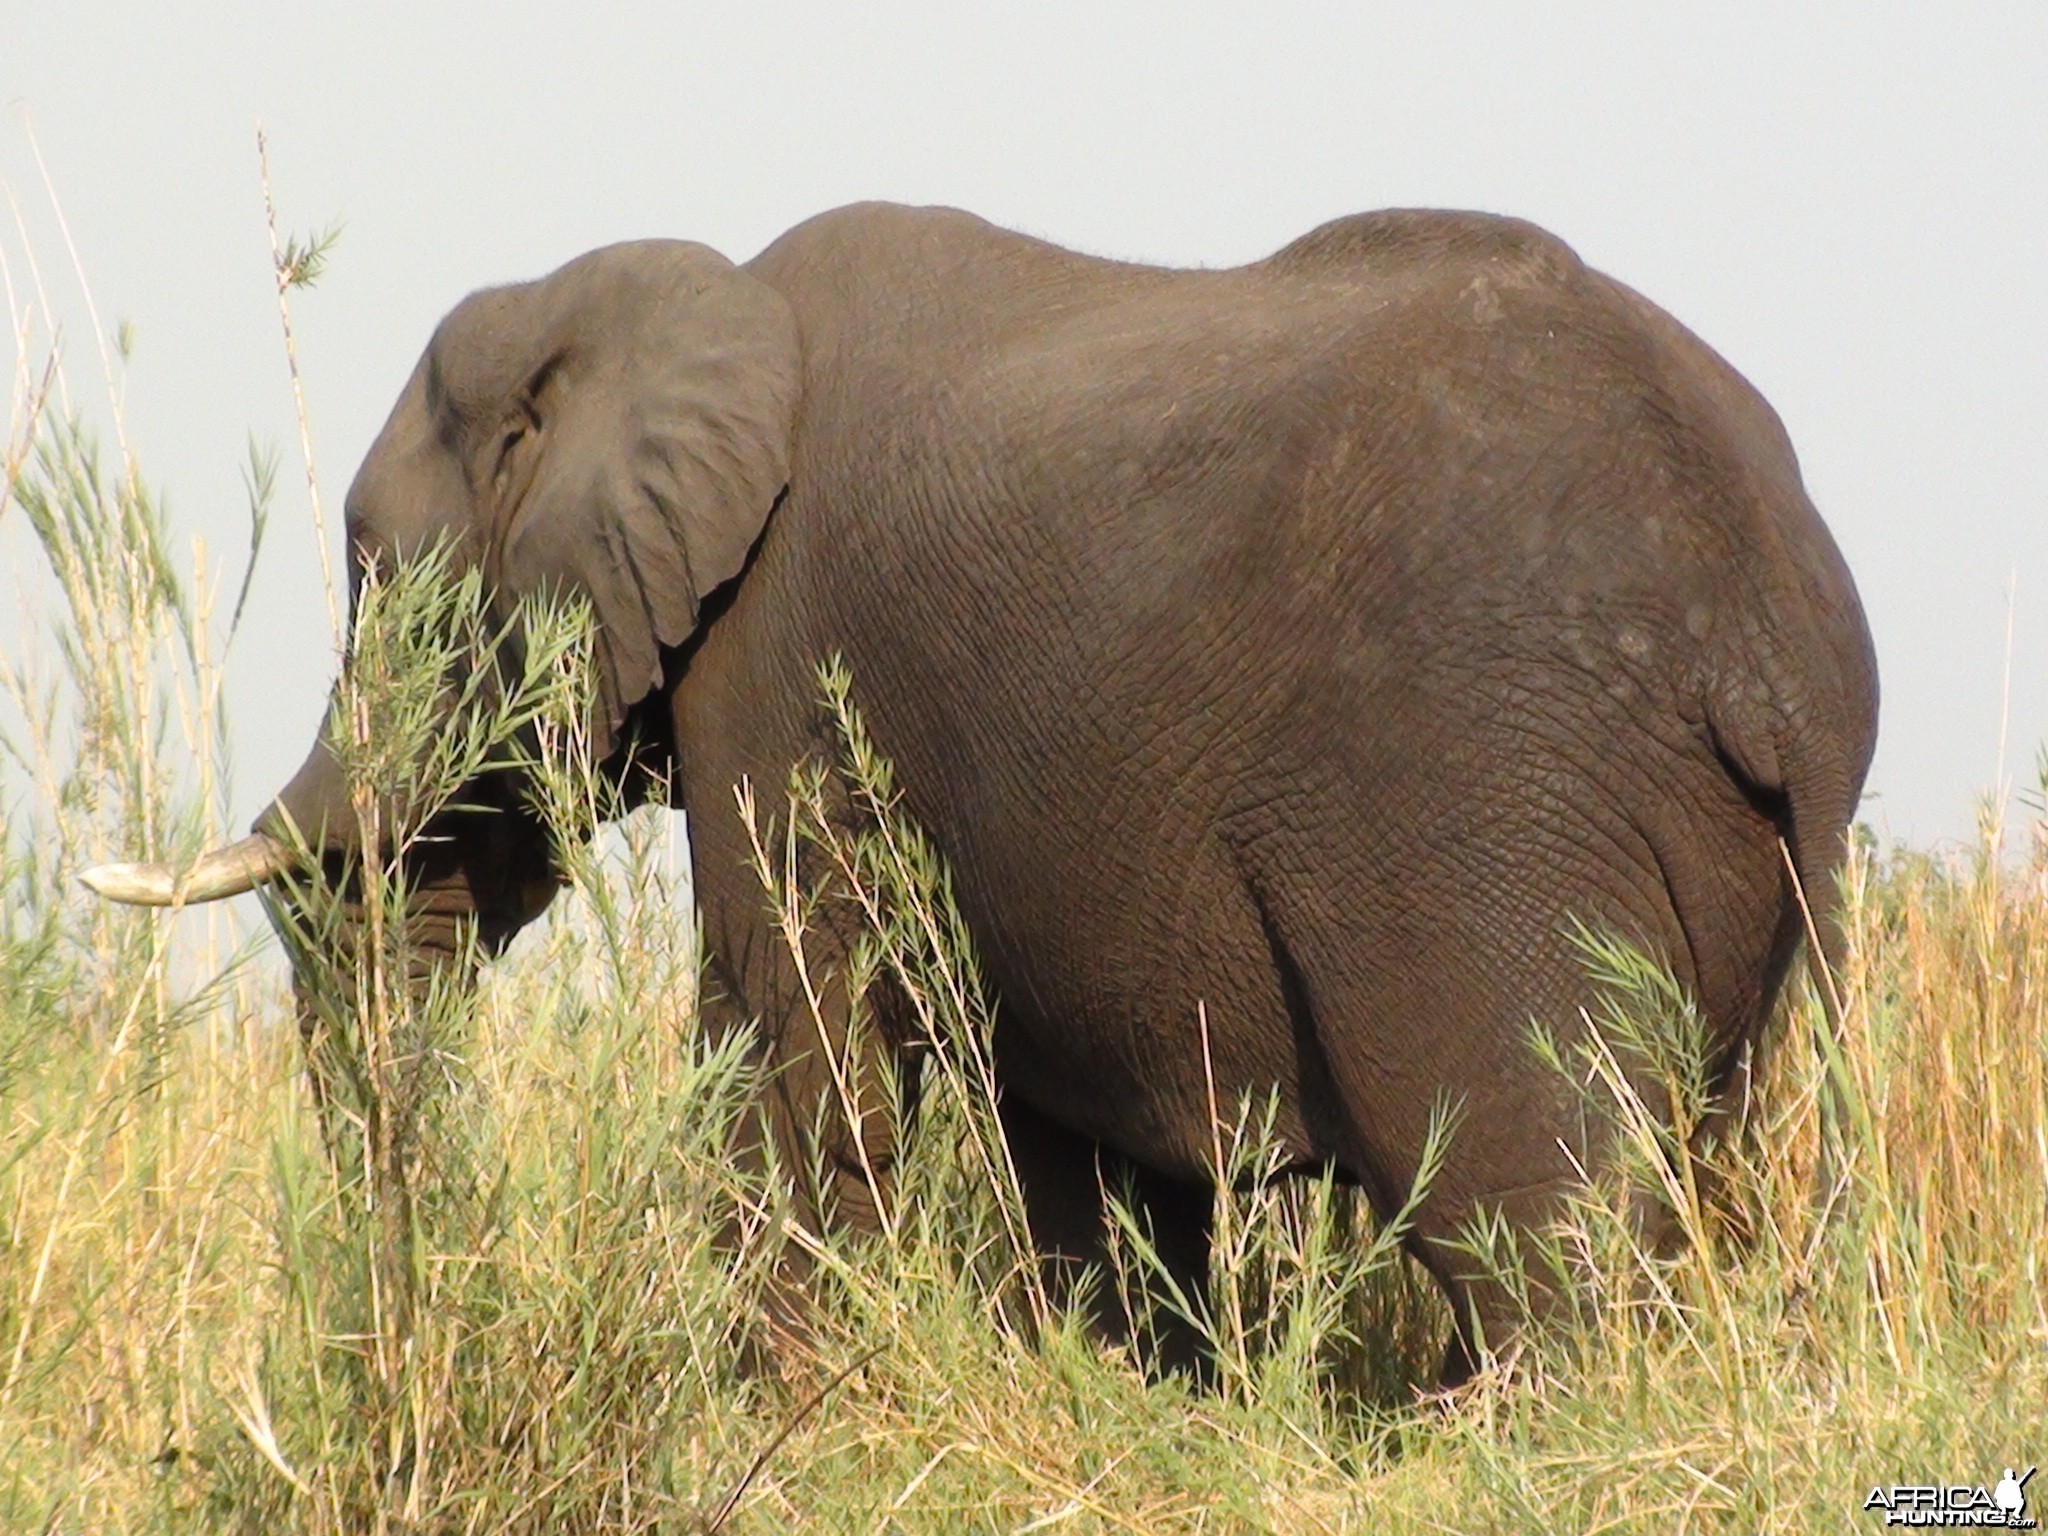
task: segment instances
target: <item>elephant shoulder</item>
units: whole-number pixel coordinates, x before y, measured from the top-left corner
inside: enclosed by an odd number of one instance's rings
[[[1494,276],[1569,284],[1586,271],[1575,252],[1565,242],[1529,221],[1486,213],[1444,210],[1392,209],[1347,216],[1329,222],[1288,244],[1257,266],[1276,273],[1301,276],[1425,271],[1443,273],[1479,268]]]
[[[1047,242],[1002,227],[962,209],[942,205],[918,206],[867,200],[820,213],[791,228],[746,265],[773,284],[782,278],[829,271],[844,276],[887,270],[899,277],[909,268],[950,275],[971,273],[997,253],[1032,254],[1069,263],[1080,258]]]
[[[794,225],[763,252],[763,256],[786,249],[850,244],[915,242],[936,234],[958,237],[972,232],[999,233],[996,226],[965,210],[943,205],[907,205],[884,200],[866,200],[823,211]]]

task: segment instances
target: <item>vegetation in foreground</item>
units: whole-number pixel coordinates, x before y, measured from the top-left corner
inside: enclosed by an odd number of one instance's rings
[[[2048,1451],[2048,838],[2016,857],[1996,828],[1953,858],[1860,847],[1845,880],[1851,944],[1838,1037],[1810,996],[1785,1010],[1751,1122],[1713,1157],[1722,1189],[1705,1199],[1622,1071],[1650,1064],[1683,1123],[1701,1111],[1684,998],[1637,956],[1588,938],[1608,998],[1585,1049],[1550,1050],[1631,1151],[1535,1257],[1568,1273],[1580,1305],[1459,1396],[1428,1392],[1446,1321],[1430,1288],[1345,1190],[1261,1181],[1261,1105],[1218,1105],[1215,1158],[1237,1186],[1219,1205],[1211,1383],[1151,1378],[1037,1290],[988,1096],[985,1001],[935,861],[901,819],[840,675],[822,678],[845,750],[753,795],[761,877],[794,952],[819,901],[855,901],[871,933],[856,971],[903,987],[934,1044],[917,1147],[875,1237],[802,1231],[776,1193],[782,1172],[743,1173],[730,1141],[752,1083],[744,1052],[693,1032],[694,956],[663,817],[639,813],[594,846],[576,836],[604,806],[576,744],[578,628],[538,617],[522,673],[473,694],[454,732],[432,727],[443,698],[404,685],[443,672],[480,631],[475,591],[399,581],[369,588],[354,683],[374,735],[341,746],[366,784],[408,783],[422,818],[475,761],[519,755],[538,775],[574,884],[472,999],[409,994],[390,891],[366,871],[381,932],[321,989],[334,1109],[316,1114],[281,969],[220,911],[166,917],[92,903],[71,876],[100,858],[187,854],[219,831],[221,726],[211,587],[175,571],[160,510],[41,401],[17,401],[0,516],[26,519],[48,568],[54,655],[8,663],[0,904],[0,1528],[29,1531],[1322,1531],[1859,1530],[1873,1486],[1991,1482]],[[805,1327],[779,1331],[767,1306],[777,1244],[810,1248],[821,1280]],[[1678,1210],[1692,1242],[1674,1258],[1643,1253],[1624,1214],[1645,1185]],[[1116,1285],[1160,1291],[1135,1223]]]

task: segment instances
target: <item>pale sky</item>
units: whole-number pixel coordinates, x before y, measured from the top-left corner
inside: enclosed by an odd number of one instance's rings
[[[346,223],[326,279],[294,306],[336,556],[341,494],[437,319],[469,289],[539,275],[589,246],[649,234],[699,239],[743,260],[802,217],[859,198],[948,203],[1085,250],[1188,265],[1255,259],[1333,215],[1396,204],[1477,208],[1531,217],[1678,316],[1743,371],[1785,418],[1815,498],[1855,572],[1878,646],[1884,696],[1880,749],[1863,813],[1881,832],[1922,842],[1962,837],[1995,775],[2003,713],[2006,775],[2028,786],[2048,722],[2048,3],[1253,6],[1158,4],[611,5],[0,0],[0,175],[22,208],[66,328],[74,386],[93,384],[99,365],[24,127],[32,122],[105,325],[134,325],[126,426],[146,477],[168,495],[175,526],[232,562],[246,541],[240,470],[251,430],[281,450],[281,497],[229,679],[237,821],[252,816],[309,745],[334,664],[274,307],[253,146],[261,119],[286,229]],[[18,514],[0,525],[0,566],[25,559]],[[2013,596],[2009,706],[2003,702],[2009,588]],[[0,241],[18,258],[20,234],[0,213]]]

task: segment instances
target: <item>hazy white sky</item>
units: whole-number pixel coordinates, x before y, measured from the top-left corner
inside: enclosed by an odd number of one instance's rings
[[[1963,835],[1997,768],[2009,582],[2015,595],[2006,773],[2028,784],[2048,710],[2048,4],[1501,4],[1299,6],[1163,4],[493,4],[0,0],[0,166],[47,268],[65,266],[23,124],[31,119],[106,325],[131,320],[138,340],[126,387],[129,438],[177,522],[230,560],[246,537],[239,469],[249,432],[278,443],[288,474],[230,679],[238,820],[254,813],[309,745],[333,662],[278,338],[252,138],[262,120],[286,228],[347,223],[327,279],[295,303],[322,480],[332,509],[439,315],[471,288],[539,274],[594,244],[649,234],[695,237],[742,260],[801,217],[861,197],[949,203],[1087,250],[1184,264],[1250,260],[1335,214],[1388,205],[1469,206],[1532,217],[1675,313],[1744,371],[1786,418],[1813,493],[1857,576],[1881,654],[1884,719],[1867,818],[1916,841]],[[57,282],[75,380],[96,376],[82,302]],[[0,525],[0,559],[21,558],[19,531]]]

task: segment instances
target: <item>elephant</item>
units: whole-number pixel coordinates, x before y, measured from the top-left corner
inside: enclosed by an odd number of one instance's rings
[[[623,783],[635,753],[684,810],[708,964],[705,1028],[752,1028],[771,1076],[758,1135],[851,1163],[795,1110],[820,1092],[821,1025],[806,1019],[750,863],[734,785],[778,783],[818,742],[817,662],[840,655],[912,815],[944,857],[993,996],[1000,1109],[1037,1247],[1067,1274],[1105,1255],[1104,1177],[1127,1177],[1171,1266],[1194,1286],[1208,1262],[1212,1102],[1270,1094],[1288,1168],[1333,1173],[1386,1214],[1415,1178],[1435,1105],[1455,1098],[1465,1115],[1405,1241],[1453,1304],[1445,1380],[1458,1381],[1522,1323],[1502,1285],[1464,1272],[1452,1243],[1478,1214],[1530,1233],[1558,1214],[1585,1149],[1570,1091],[1531,1060],[1530,1022],[1572,1031],[1593,999],[1577,925],[1622,933],[1670,966],[1708,1029],[1716,1086],[1732,1095],[1810,926],[1825,959],[1841,948],[1835,879],[1875,742],[1876,662],[1855,587],[1773,410],[1732,367],[1668,315],[1533,224],[1483,213],[1395,210],[1338,218],[1248,266],[1179,270],[1081,255],[955,210],[870,203],[819,214],[738,266],[701,244],[651,239],[595,249],[538,280],[475,292],[442,320],[348,492],[347,541],[354,572],[445,543],[482,576],[500,617],[543,588],[587,599],[597,627],[596,751]],[[445,962],[471,937],[492,953],[546,906],[558,879],[542,829],[501,786],[502,814],[453,824],[418,880],[422,951]],[[95,872],[101,889],[129,900],[216,899],[277,878],[288,824],[345,853],[354,823],[332,755],[320,744],[244,840],[183,871],[136,865]],[[834,1207],[858,1224],[863,1197],[850,1171]]]

